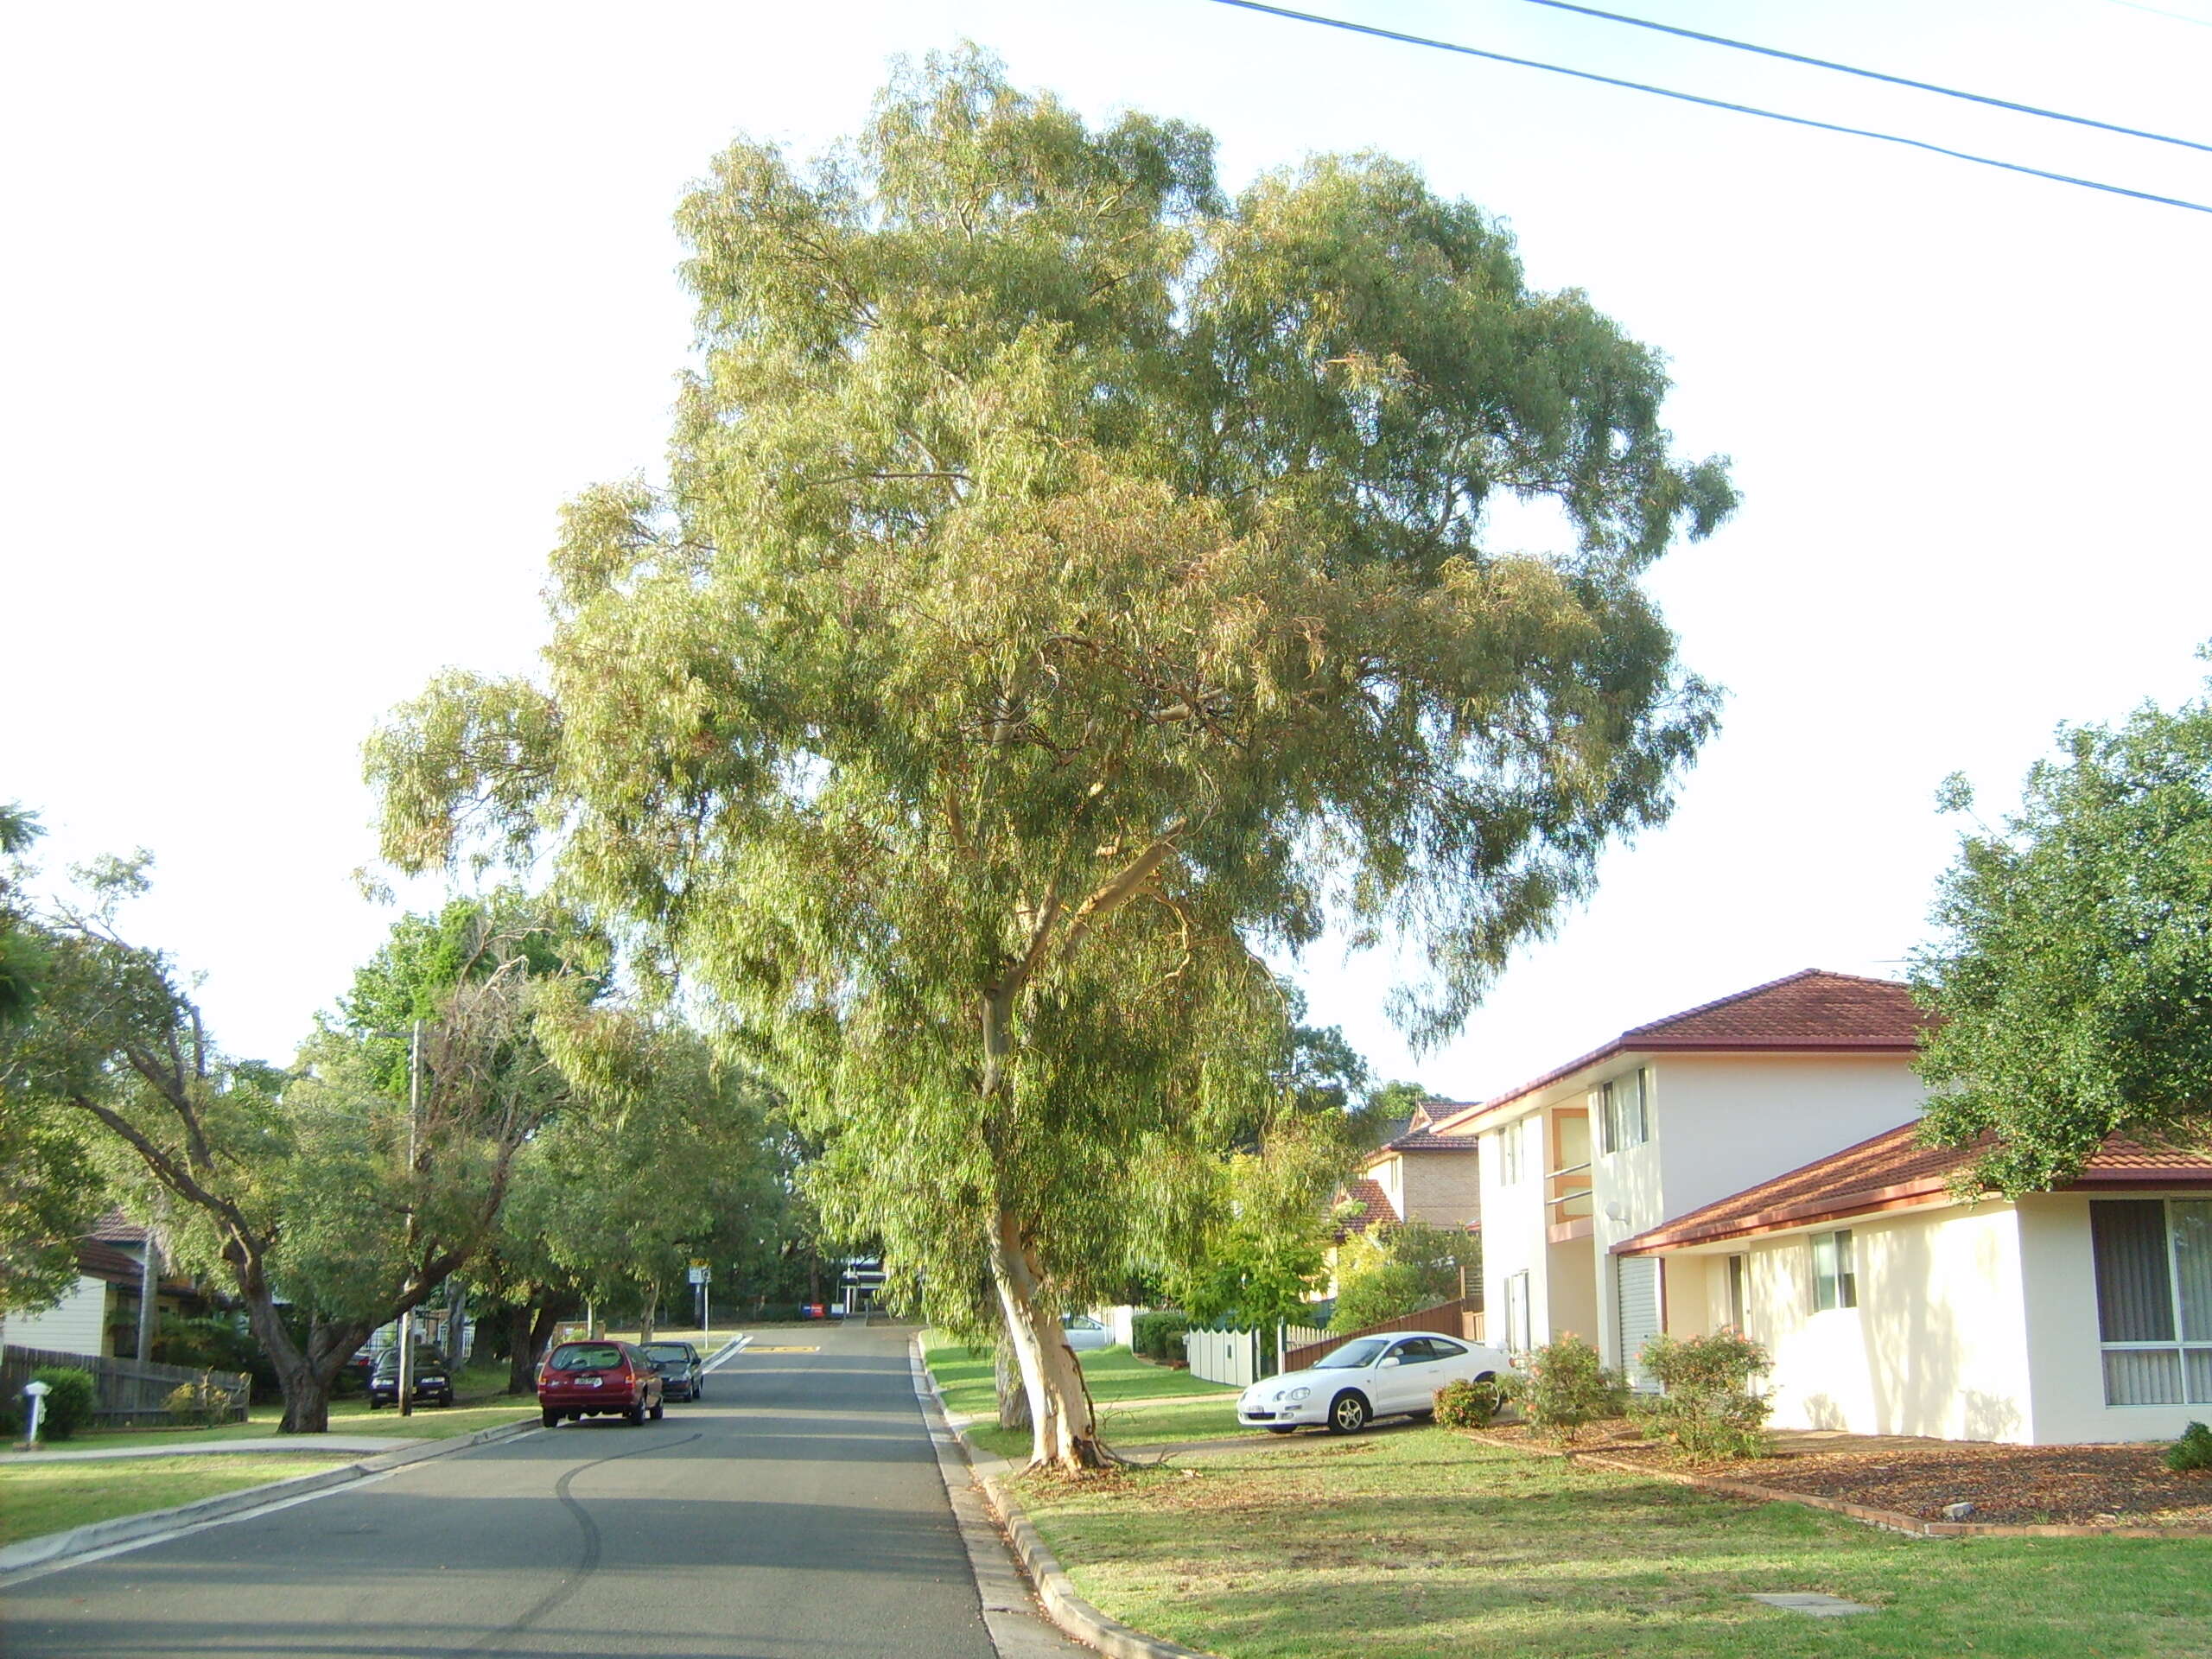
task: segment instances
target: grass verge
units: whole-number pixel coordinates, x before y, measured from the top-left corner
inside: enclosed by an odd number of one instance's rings
[[[242,1454],[234,1458],[176,1457],[105,1460],[91,1463],[22,1464],[0,1469],[0,1546],[101,1521],[163,1509],[257,1485],[338,1467],[349,1459],[287,1454]]]
[[[456,1379],[454,1407],[420,1406],[407,1418],[388,1407],[371,1412],[361,1395],[332,1401],[328,1425],[332,1433],[418,1440],[454,1438],[531,1417],[537,1410],[534,1396],[505,1395],[506,1369],[503,1364],[467,1370]],[[209,1428],[99,1429],[84,1431],[68,1440],[41,1448],[55,1450],[219,1443],[226,1440],[263,1438],[277,1433],[283,1410],[278,1402],[253,1405],[245,1421]],[[302,1437],[303,1449],[314,1446],[313,1437]]]
[[[1134,1401],[1198,1395],[1218,1395],[1232,1402],[1237,1391],[1232,1385],[1214,1383],[1138,1358],[1124,1347],[1116,1346],[1077,1355],[1094,1402],[1101,1406]],[[944,1395],[947,1409],[954,1413],[982,1414],[995,1411],[994,1360],[989,1352],[976,1353],[934,1329],[924,1334],[925,1358]]]
[[[1512,1650],[1516,1656],[1659,1655],[1738,1659],[1949,1653],[2033,1656],[2203,1655],[2212,1620],[2212,1540],[1910,1540],[1790,1504],[1745,1503],[1640,1478],[1476,1444],[1438,1428],[1346,1440],[1307,1439],[1255,1453],[1217,1453],[1078,1482],[1025,1476],[1020,1497],[1085,1598],[1134,1627],[1231,1659],[1308,1659],[1352,1653],[1401,1656]],[[1745,1600],[1749,1592],[1821,1591],[1878,1608],[1868,1616],[1816,1620]]]

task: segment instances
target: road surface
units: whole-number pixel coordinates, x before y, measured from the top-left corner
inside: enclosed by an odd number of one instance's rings
[[[919,1659],[993,1659],[982,1605],[912,1383],[905,1332],[827,1327],[763,1333],[762,1344],[812,1347],[812,1352],[747,1351],[709,1376],[701,1402],[673,1404],[658,1424],[594,1418],[410,1466],[354,1488],[21,1581],[5,1592],[0,1649],[14,1659],[224,1654],[264,1659],[442,1659],[461,1655],[681,1656],[685,1659],[808,1659],[893,1655]]]

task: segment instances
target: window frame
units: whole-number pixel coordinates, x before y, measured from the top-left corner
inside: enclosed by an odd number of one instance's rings
[[[2212,1306],[2193,1309],[2184,1291],[2191,1277],[2183,1268],[2183,1230],[2175,1213],[2176,1205],[2202,1205],[2209,1243],[2212,1243],[2212,1198],[2161,1197],[2091,1199],[2090,1251],[2098,1322],[2098,1358],[2106,1410],[2158,1409],[2212,1404],[2212,1387],[2202,1390],[2206,1398],[2190,1399],[2190,1355],[2198,1355],[2202,1365],[2212,1371]],[[2159,1205],[2171,1336],[2164,1338],[2108,1339],[2103,1335],[2107,1319],[2102,1273],[2097,1250],[2094,1216],[2100,1205]],[[2171,1354],[2178,1385],[2172,1399],[2113,1402],[2113,1372],[2108,1356],[2130,1354]],[[2193,1326],[2202,1334],[2191,1336]]]
[[[1599,1085],[1599,1127],[1605,1153],[1610,1154],[1646,1144],[1650,1138],[1649,1067],[1639,1066],[1618,1077],[1607,1079]],[[1632,1121],[1629,1109],[1632,1101]]]
[[[1813,1234],[1808,1240],[1811,1254],[1814,1312],[1843,1311],[1858,1307],[1856,1265],[1852,1229],[1845,1228]],[[1821,1262],[1822,1243],[1826,1242],[1832,1254],[1831,1265],[1824,1269]]]
[[[1525,1179],[1526,1147],[1525,1119],[1516,1119],[1499,1128],[1499,1179],[1501,1186],[1516,1186]]]

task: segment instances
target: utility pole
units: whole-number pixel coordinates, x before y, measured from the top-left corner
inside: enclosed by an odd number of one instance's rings
[[[411,1254],[415,1247],[415,1211],[414,1204],[417,1141],[422,1021],[418,1019],[411,1025],[409,1069],[409,1130],[406,1172],[407,1205],[406,1247]],[[402,1313],[400,1322],[397,1407],[402,1417],[412,1415],[413,1350],[413,1310],[411,1306]]]
[[[162,1264],[162,1243],[157,1224],[166,1215],[166,1192],[157,1188],[154,1198],[154,1214],[143,1230],[140,1293],[136,1353],[139,1363],[150,1363],[158,1321],[158,1291]]]

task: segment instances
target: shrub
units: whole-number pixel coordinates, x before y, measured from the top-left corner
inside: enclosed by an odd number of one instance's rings
[[[1534,1351],[1524,1369],[1512,1376],[1506,1390],[1534,1431],[1559,1441],[1571,1441],[1585,1424],[1622,1414],[1626,1389],[1618,1374],[1602,1367],[1597,1350],[1572,1333],[1564,1333],[1556,1342]]]
[[[33,1379],[48,1383],[50,1390],[45,1397],[41,1422],[41,1438],[56,1441],[70,1439],[79,1428],[91,1425],[96,1404],[94,1381],[90,1373],[76,1368],[52,1367],[35,1370]]]
[[[1184,1362],[1185,1357],[1182,1339],[1191,1323],[1185,1313],[1172,1310],[1139,1313],[1132,1319],[1131,1348],[1135,1354],[1158,1361]]]
[[[1666,1389],[1662,1395],[1640,1397],[1631,1403],[1631,1414],[1650,1431],[1666,1436],[1685,1452],[1700,1457],[1753,1458],[1767,1456],[1770,1449],[1763,1427],[1772,1407],[1770,1400],[1752,1391],[1751,1383],[1771,1370],[1773,1363],[1763,1346],[1730,1328],[1706,1337],[1680,1339],[1662,1335],[1653,1337],[1641,1351],[1643,1367]]]
[[[2202,1422],[2192,1421],[2186,1426],[2181,1438],[2166,1450],[2164,1459],[2166,1466],[2175,1472],[2212,1471],[2212,1430]]]
[[[1434,1420],[1444,1427],[1479,1430],[1489,1427],[1503,1403],[1503,1391],[1497,1380],[1459,1380],[1449,1382],[1434,1392]]]
[[[203,1373],[200,1377],[179,1385],[166,1396],[165,1409],[178,1424],[212,1427],[227,1421],[231,1414],[230,1389],[214,1382],[211,1375]]]

